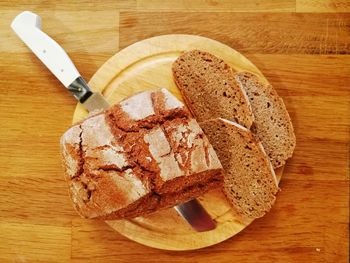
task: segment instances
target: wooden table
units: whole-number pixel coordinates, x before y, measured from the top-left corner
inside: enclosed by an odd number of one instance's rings
[[[98,5],[90,1],[74,2],[26,1],[0,1],[0,119],[0,262],[236,262],[349,262],[349,159],[350,115],[350,16],[350,2],[346,0],[282,0],[278,1],[246,0],[204,1],[141,0],[101,1]],[[288,162],[281,184],[282,190],[274,207],[268,215],[256,221],[244,231],[227,241],[209,248],[187,252],[170,252],[149,248],[130,241],[109,228],[104,222],[84,220],[77,216],[71,205],[62,173],[59,152],[59,137],[69,127],[76,102],[28,49],[19,40],[9,28],[11,20],[22,10],[31,10],[42,16],[44,29],[65,48],[85,78],[89,79],[106,60],[120,49],[142,39],[162,34],[177,33],[197,34],[218,40],[241,52],[257,65],[282,96],[291,115],[297,136],[297,145],[293,159]]]

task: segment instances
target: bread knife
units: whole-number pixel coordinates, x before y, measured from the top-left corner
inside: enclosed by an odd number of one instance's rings
[[[96,93],[92,91],[86,82],[82,77],[67,54],[59,44],[41,30],[41,17],[29,11],[24,11],[15,17],[10,26],[18,36],[56,77],[88,111],[94,111],[108,108],[110,105],[100,93]],[[193,199],[185,203],[176,206],[175,210],[191,225],[193,229],[199,232],[215,229],[216,224],[207,212],[202,206],[197,199]]]

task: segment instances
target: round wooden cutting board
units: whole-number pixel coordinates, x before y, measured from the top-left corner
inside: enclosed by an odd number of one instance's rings
[[[228,46],[221,43],[204,37],[189,35],[165,35],[144,40],[136,43],[120,51],[106,62],[95,74],[89,82],[90,87],[96,92],[101,92],[111,104],[115,103],[140,91],[165,87],[182,100],[180,93],[173,80],[171,68],[173,62],[182,52],[197,49],[207,51],[225,60],[234,70],[239,71],[247,70],[261,77],[261,81],[268,82],[257,67],[241,54]],[[169,250],[188,250],[201,248],[213,245],[223,241],[233,236],[249,225],[251,221],[239,221],[220,190],[210,191],[198,199],[217,223],[216,229],[206,232],[196,232],[176,213],[175,209],[166,209],[144,217],[140,217],[130,220],[124,220],[106,221],[109,225],[123,235],[135,241],[150,247]],[[79,103],[74,113],[73,122],[76,122],[86,117],[87,113]],[[283,170],[280,169],[276,173],[279,181]]]

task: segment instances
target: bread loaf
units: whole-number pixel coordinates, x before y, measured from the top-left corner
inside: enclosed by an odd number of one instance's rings
[[[249,102],[244,92],[239,86],[234,78],[232,70],[222,59],[218,58],[213,55],[203,51],[193,50],[183,54],[174,62],[172,67],[174,79],[184,98],[187,105],[195,117],[199,122],[220,117],[234,121],[248,128],[252,125],[253,117]]]
[[[70,194],[75,208],[80,215],[87,218],[112,219],[130,218],[147,214],[161,208],[170,207],[198,196],[210,189],[221,186],[223,181],[222,167],[211,145],[196,121],[190,115],[187,109],[173,96],[165,89],[154,91],[148,91],[137,94],[113,106],[105,111],[90,117],[80,123],[74,125],[61,137],[61,146],[66,179],[69,185]]]
[[[291,157],[296,144],[296,140],[291,120],[282,99],[278,95],[274,88],[270,85],[265,85],[259,81],[258,77],[248,72],[235,73],[235,78],[243,90],[245,90],[250,102],[253,112],[255,121],[252,129],[256,134],[257,138],[261,141],[275,169],[276,168],[284,165],[287,159]]]
[[[278,190],[278,185],[273,168],[266,154],[262,145],[257,141],[249,130],[236,123],[220,118],[199,123],[216,151],[225,171],[224,180],[224,192],[238,216],[243,219],[252,219],[261,217],[270,210],[275,200],[275,196]]]

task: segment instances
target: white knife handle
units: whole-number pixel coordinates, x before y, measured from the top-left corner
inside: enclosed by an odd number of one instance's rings
[[[11,25],[12,28],[19,37],[46,66],[62,83],[66,87],[68,88],[70,84],[80,77],[80,74],[67,54],[61,47],[61,46],[41,30],[41,17],[29,11],[25,11],[16,16]]]

